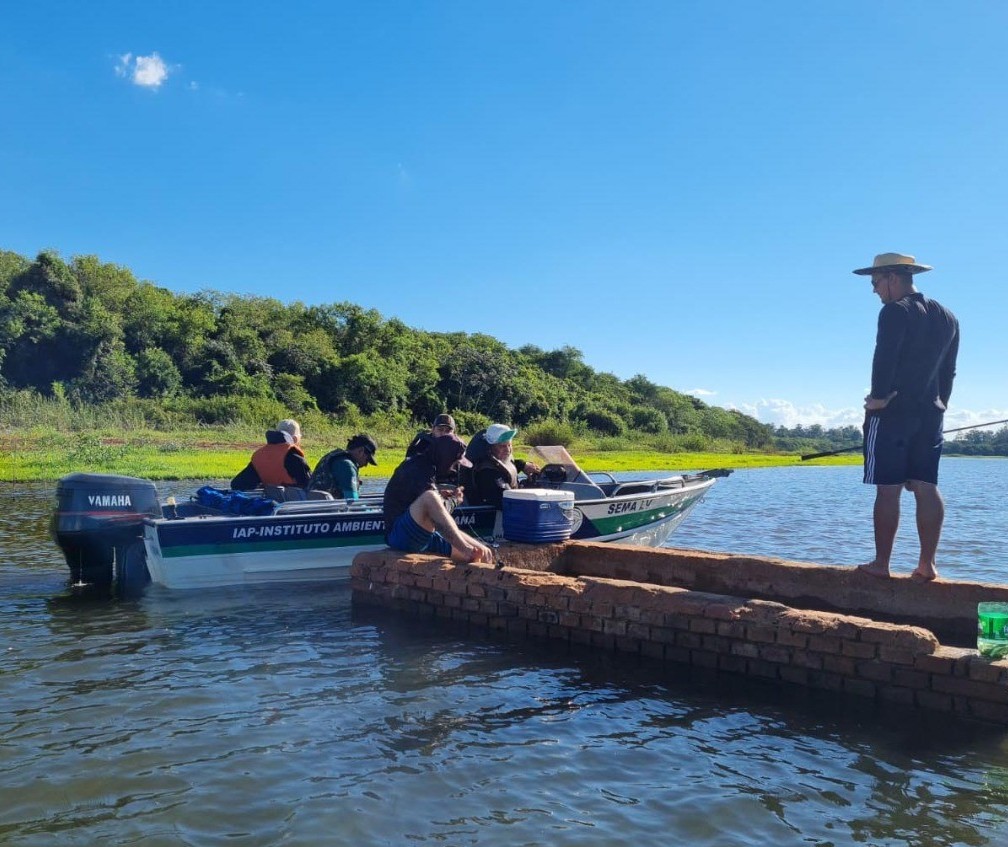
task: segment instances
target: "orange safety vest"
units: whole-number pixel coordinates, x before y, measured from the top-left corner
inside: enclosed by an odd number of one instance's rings
[[[252,456],[251,463],[258,474],[262,485],[298,485],[286,470],[284,463],[288,451],[293,451],[304,458],[304,452],[297,446],[285,442],[283,443],[269,443],[257,449]]]

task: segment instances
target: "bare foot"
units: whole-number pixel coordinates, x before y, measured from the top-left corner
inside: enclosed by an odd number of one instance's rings
[[[876,578],[890,578],[889,568],[886,566],[880,566],[874,561],[857,566],[856,571],[863,573]]]
[[[935,581],[938,577],[937,572],[933,569],[923,571],[918,568],[913,571],[910,575],[910,578],[915,582],[923,583]]]

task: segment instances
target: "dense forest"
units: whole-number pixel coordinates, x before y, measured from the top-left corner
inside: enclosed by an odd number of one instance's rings
[[[860,441],[858,428],[778,430],[737,411],[715,407],[638,375],[626,380],[592,369],[574,347],[546,350],[530,345],[513,350],[487,334],[424,332],[349,302],[313,305],[210,291],[181,295],[134,277],[130,270],[86,255],[66,261],[50,250],[31,260],[11,251],[0,251],[0,399],[25,391],[74,404],[134,403],[152,426],[170,426],[184,420],[206,424],[269,420],[280,406],[293,415],[315,412],[333,417],[377,421],[398,427],[427,421],[445,409],[458,416],[461,430],[472,433],[493,419],[521,426],[551,426],[554,437],[566,431],[612,436],[637,435],[670,450],[704,450],[713,447],[752,451],[828,449]],[[976,447],[993,446],[990,433],[972,433]]]

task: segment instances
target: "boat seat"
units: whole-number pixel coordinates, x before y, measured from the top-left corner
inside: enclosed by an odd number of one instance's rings
[[[312,500],[333,500],[332,496],[329,492],[318,490],[307,490],[297,486],[267,485],[264,489],[264,496],[279,503]]]
[[[658,485],[658,480],[652,480],[648,481],[636,481],[620,484],[614,487],[608,495],[612,497],[647,493],[656,492]]]

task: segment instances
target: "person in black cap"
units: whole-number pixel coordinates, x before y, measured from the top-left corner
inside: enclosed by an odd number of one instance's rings
[[[358,469],[370,464],[376,464],[374,457],[378,445],[368,434],[356,434],[348,440],[346,450],[334,450],[322,457],[314,469],[308,489],[326,491],[336,498],[351,500],[359,500],[359,476]]]
[[[429,431],[420,431],[406,448],[406,459],[427,449],[433,439],[438,436],[454,434],[456,430],[455,420],[450,414],[442,413],[435,418]]]
[[[864,446],[864,483],[877,486],[873,511],[875,559],[858,567],[859,572],[882,578],[890,577],[890,559],[899,523],[901,494],[904,487],[914,494],[920,547],[918,563],[910,578],[918,582],[930,582],[938,577],[935,560],[944,517],[944,502],[937,485],[943,441],[943,417],[951,396],[959,344],[959,323],[951,311],[918,291],[914,284],[914,275],[932,270],[930,266],[917,263],[914,256],[896,253],[877,254],[872,265],[852,272],[871,277],[871,289],[881,302],[873,361],[870,393],[865,399]]]
[[[437,484],[438,478],[448,476],[462,464],[469,464],[464,455],[466,444],[454,434],[434,436],[427,449],[403,461],[396,469],[385,490],[384,511],[387,544],[394,549],[412,553],[420,552],[452,557],[454,561],[493,563],[493,552],[478,539],[464,535],[456,525],[449,511],[461,497],[461,489],[440,489]]]

